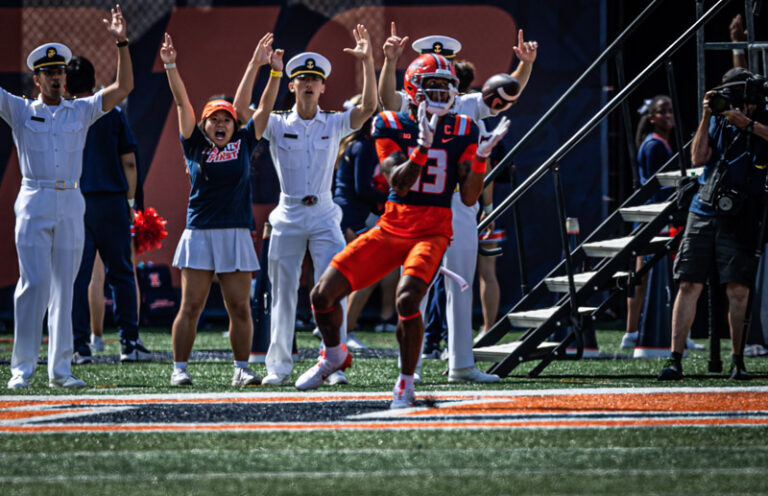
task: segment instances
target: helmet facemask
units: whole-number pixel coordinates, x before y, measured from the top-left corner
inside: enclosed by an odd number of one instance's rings
[[[453,104],[458,93],[457,87],[452,80],[448,79],[448,88],[425,88],[424,85],[430,78],[422,78],[422,87],[418,90],[423,96],[423,98],[427,105],[427,112],[435,115],[442,116],[449,112]],[[439,79],[447,79],[440,76]]]

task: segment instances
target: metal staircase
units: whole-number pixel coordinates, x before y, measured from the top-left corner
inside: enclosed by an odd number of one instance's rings
[[[719,0],[706,12],[698,13],[696,22],[639,74],[623,88],[579,130],[518,186],[477,228],[481,232],[500,215],[510,209],[517,219],[517,204],[528,189],[550,173],[554,181],[560,232],[564,258],[528,292],[483,336],[476,341],[473,349],[476,360],[495,362],[487,371],[505,377],[516,367],[527,360],[539,362],[526,376],[535,377],[554,360],[573,360],[581,358],[584,350],[583,327],[584,319],[596,319],[617,298],[626,296],[627,285],[640,280],[655,264],[674,250],[681,234],[671,237],[660,233],[670,223],[683,224],[687,211],[678,210],[675,187],[680,176],[701,174],[701,170],[687,168],[687,145],[683,145],[681,132],[676,133],[678,154],[673,157],[646,184],[639,188],[574,249],[569,246],[559,165],[563,157],[613,111],[622,105],[625,116],[629,114],[625,99],[654,71],[666,68],[670,97],[677,102],[671,56],[725,6],[730,0]],[[620,53],[622,43],[636,26],[662,2],[654,0],[616,39],[516,145],[489,175],[486,184],[512,165],[512,158],[545,124],[583,81],[613,53],[616,57],[619,75],[623,75]],[[650,259],[635,272],[635,260],[638,255],[650,255]],[[558,342],[547,341],[552,334],[567,329],[564,339]],[[505,336],[513,331],[523,331],[515,341],[505,342]],[[628,223],[637,223],[628,236],[620,236]],[[674,106],[677,129],[682,128],[676,102]],[[649,204],[649,199],[666,196],[664,201]],[[565,352],[575,346],[576,353]],[[590,267],[579,272],[578,267]]]

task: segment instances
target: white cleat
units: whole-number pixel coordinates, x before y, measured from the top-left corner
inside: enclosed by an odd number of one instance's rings
[[[622,338],[621,345],[621,349],[635,349],[639,336],[638,330],[633,332],[626,332]]]
[[[7,389],[22,389],[29,388],[30,385],[29,380],[25,378],[21,375],[14,375],[9,381],[7,385]]]
[[[345,359],[340,363],[331,363],[325,357],[321,357],[317,364],[302,374],[295,383],[295,387],[299,390],[303,390],[317,389],[322,386],[325,381],[330,375],[339,370],[343,370],[351,366],[352,362],[352,354],[347,352]]]
[[[393,390],[393,400],[390,405],[390,409],[396,409],[409,408],[415,406],[415,390],[412,388],[406,388],[404,382],[405,381],[398,381],[398,383]]]
[[[706,346],[705,345],[701,345],[696,343],[690,337],[686,339],[686,348],[689,350],[705,350]]]
[[[262,379],[261,384],[263,385],[276,386],[290,384],[290,379],[289,374],[270,373]]]
[[[255,385],[261,384],[261,378],[257,375],[250,369],[246,367],[247,368],[236,367],[235,370],[232,381],[232,386],[239,387]]]
[[[331,385],[344,385],[350,383],[342,370],[338,370],[327,377],[324,384]]]
[[[93,351],[98,352],[103,352],[105,348],[104,341],[102,336],[96,336],[95,334],[91,334],[90,344]]]
[[[365,349],[369,348],[356,337],[354,332],[350,332],[347,336],[346,344],[348,349],[353,350],[359,350]]]
[[[71,375],[66,377],[60,378],[50,379],[49,383],[49,387],[64,388],[82,388],[86,387],[86,383],[79,379]]]
[[[495,383],[500,382],[500,377],[494,374],[490,374],[483,372],[474,366],[458,369],[451,369],[449,373],[449,382],[462,382],[485,383]]]
[[[187,369],[182,369],[174,368],[171,376],[170,383],[173,386],[192,386],[192,381],[191,376]]]

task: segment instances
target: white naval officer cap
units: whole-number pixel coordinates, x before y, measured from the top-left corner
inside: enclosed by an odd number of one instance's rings
[[[67,46],[60,43],[47,43],[39,46],[30,52],[27,58],[27,65],[29,69],[35,71],[39,69],[58,68],[66,68],[72,57],[72,52]]]
[[[311,74],[320,76],[324,81],[331,74],[331,66],[330,62],[326,57],[314,52],[303,52],[291,58],[286,65],[286,71],[290,79],[305,74]]]
[[[453,58],[461,49],[462,47],[461,43],[457,40],[448,36],[436,35],[431,35],[415,40],[412,44],[413,50],[421,54],[435,53],[443,56],[449,59]]]

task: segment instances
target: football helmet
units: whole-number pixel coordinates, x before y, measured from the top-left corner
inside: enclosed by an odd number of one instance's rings
[[[428,113],[440,116],[446,114],[454,103],[457,93],[458,80],[453,66],[449,60],[442,55],[432,53],[419,56],[411,63],[405,73],[404,80],[404,89],[410,104],[419,105],[422,101],[426,102]],[[425,89],[424,82],[431,78],[439,78],[449,80],[448,89],[436,88]]]

